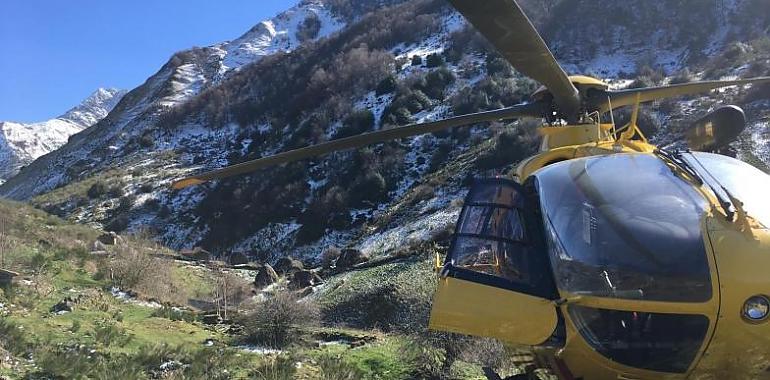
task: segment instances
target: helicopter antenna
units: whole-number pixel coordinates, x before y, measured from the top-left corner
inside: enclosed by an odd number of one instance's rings
[[[613,109],[611,99],[608,93],[607,97],[608,107],[610,115],[611,122],[613,131],[613,135],[616,136],[617,132],[615,122]]]

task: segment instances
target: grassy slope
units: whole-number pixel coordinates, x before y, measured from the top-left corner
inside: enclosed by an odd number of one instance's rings
[[[36,351],[40,347],[51,347],[73,345],[86,345],[106,354],[124,354],[136,352],[144,347],[160,344],[172,346],[202,346],[202,342],[209,337],[224,340],[220,333],[206,329],[200,324],[153,317],[154,309],[118,300],[106,291],[108,282],[96,275],[96,259],[88,255],[86,248],[100,233],[94,229],[69,224],[57,218],[15,202],[0,201],[0,214],[6,217],[6,234],[10,239],[11,247],[6,253],[6,268],[20,273],[24,279],[0,291],[0,301],[4,306],[1,313],[3,323],[23,332],[23,341],[6,341],[0,336],[0,345],[13,352]],[[66,297],[80,298],[73,312],[60,315],[51,314],[51,307]],[[0,365],[0,372],[8,375],[20,371],[24,367],[4,368]],[[111,330],[120,335],[111,342],[107,336]],[[181,267],[176,270],[180,277],[195,278],[184,273]]]
[[[6,254],[6,268],[21,273],[22,280],[0,292],[0,378],[43,378],[54,374],[68,378],[149,378],[162,364],[176,361],[186,366],[176,374],[185,378],[328,379],[412,379],[420,358],[407,349],[407,330],[424,328],[434,277],[430,261],[417,256],[369,269],[340,274],[327,279],[327,284],[311,298],[318,302],[329,317],[325,327],[309,328],[307,342],[287,349],[280,355],[261,355],[236,349],[240,339],[194,321],[189,322],[157,316],[157,309],[115,298],[108,290],[110,282],[99,275],[97,259],[86,249],[100,233],[88,227],[73,225],[23,204],[0,200],[0,215],[6,216],[6,236],[10,237],[12,248]],[[193,298],[210,293],[211,286],[202,268],[177,264],[172,274]],[[373,314],[361,316],[359,300],[378,294],[385,297],[384,315]],[[481,378],[479,367],[459,361],[454,368],[455,378]],[[72,312],[58,315],[51,312],[52,306],[66,297],[78,299]],[[388,321],[386,333],[380,332],[373,323],[378,317]],[[345,342],[366,341],[363,346],[333,343],[338,340]],[[206,347],[203,343],[211,337],[216,343],[214,347]],[[318,344],[317,341],[333,341],[329,344]]]

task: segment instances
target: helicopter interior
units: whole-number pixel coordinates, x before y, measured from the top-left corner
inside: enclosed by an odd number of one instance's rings
[[[714,297],[703,220],[711,204],[697,183],[675,171],[656,155],[628,153],[579,159],[552,164],[537,172],[521,185],[511,180],[496,178],[478,179],[466,197],[442,275],[539,297],[554,301],[567,294],[606,298],[684,303],[706,303]],[[708,316],[700,314],[608,309],[587,303],[566,306],[566,314],[588,344],[606,358],[628,366],[669,373],[685,373],[706,341],[711,322]],[[759,222],[766,221],[768,211],[761,199],[761,189],[769,187],[768,176],[757,175],[758,169],[730,157],[707,153],[696,152],[683,154],[701,165],[700,170],[742,203],[748,214]],[[564,316],[560,313],[558,323],[547,343],[563,344]]]

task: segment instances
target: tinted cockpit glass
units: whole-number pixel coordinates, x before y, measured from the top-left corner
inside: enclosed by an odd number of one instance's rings
[[[664,372],[684,373],[691,365],[703,343],[709,324],[708,318],[702,315],[668,314],[600,309],[572,305],[569,309],[569,313],[579,332],[592,347],[607,358],[629,366]]]
[[[562,162],[545,168],[536,174],[553,268],[559,288],[573,293],[616,298],[687,302],[703,302],[711,298],[711,281],[701,227],[701,220],[707,205],[705,198],[689,183],[679,178],[660,160],[653,155],[635,154],[620,154]]]
[[[770,176],[758,169],[742,161],[722,155],[698,152],[692,154],[708,171],[723,186],[742,203],[746,213],[760,223],[766,228],[770,228],[770,204],[767,200],[767,192],[770,187]]]

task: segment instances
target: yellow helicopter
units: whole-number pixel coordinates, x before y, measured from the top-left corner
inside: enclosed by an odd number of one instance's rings
[[[770,188],[770,176],[754,167],[717,152],[735,139],[745,125],[745,117],[739,107],[721,107],[695,123],[686,133],[689,150],[671,151],[651,145],[636,124],[640,104],[658,99],[698,93],[728,86],[770,83],[770,77],[741,80],[697,82],[650,88],[614,90],[597,78],[567,75],[515,0],[448,0],[499,52],[515,69],[545,85],[526,103],[501,109],[383,130],[335,140],[266,157],[179,180],[171,186],[177,189],[333,152],[484,122],[524,118],[542,119],[540,153],[522,161],[508,178],[480,179],[469,189],[446,260],[436,266],[441,272],[429,322],[432,329],[500,339],[508,343],[532,346],[539,363],[561,379],[684,379],[770,378],[770,203],[763,192]],[[621,128],[601,117],[624,105],[634,107],[630,122]]]

